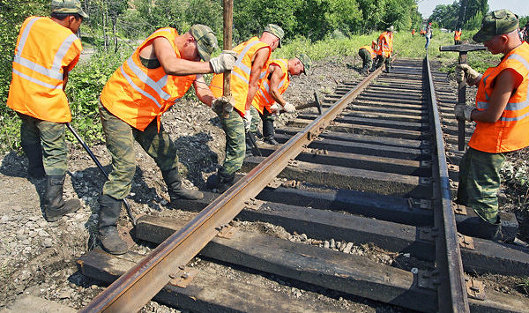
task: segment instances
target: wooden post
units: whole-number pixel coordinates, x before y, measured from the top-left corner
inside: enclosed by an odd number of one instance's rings
[[[232,46],[232,38],[233,16],[233,0],[223,0],[223,19],[224,23],[223,34],[223,50],[231,50]],[[230,79],[231,71],[226,71],[223,75],[223,96],[231,96],[230,87]]]

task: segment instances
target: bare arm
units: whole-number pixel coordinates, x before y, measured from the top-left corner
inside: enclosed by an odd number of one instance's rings
[[[286,102],[279,91],[278,88],[281,81],[282,74],[283,74],[280,67],[274,64],[271,64],[270,67],[271,76],[270,79],[270,94],[273,99],[282,106],[284,106]]]
[[[472,120],[491,123],[496,123],[501,116],[513,92],[518,86],[522,80],[517,79],[515,72],[508,70],[504,70],[497,76],[494,89],[491,95],[488,108],[482,111],[473,110],[471,116]]]
[[[212,93],[205,81],[203,77],[199,75],[193,84],[196,92],[197,98],[202,102],[210,107],[215,98]]]
[[[63,90],[66,90],[66,86],[68,81],[69,73],[68,69],[66,68],[68,67],[64,67],[63,74]]]
[[[209,62],[190,61],[176,57],[176,54],[168,40],[163,37],[154,38],[152,45],[153,45],[154,53],[167,74],[177,76],[184,76],[194,74],[200,74],[211,73],[212,69]]]
[[[253,62],[250,74],[249,85],[245,106],[245,110],[249,110],[254,97],[258,89],[258,83],[261,72],[266,62],[269,55],[267,48],[262,48],[257,51]]]

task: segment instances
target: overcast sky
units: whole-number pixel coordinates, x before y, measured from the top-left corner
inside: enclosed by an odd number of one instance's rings
[[[528,0],[488,0],[489,8],[491,10],[504,9],[508,9],[520,16],[525,16],[529,15],[529,5]],[[418,0],[418,7],[419,11],[423,16],[425,18],[429,17],[436,6],[440,4],[450,4],[454,2],[454,0]]]

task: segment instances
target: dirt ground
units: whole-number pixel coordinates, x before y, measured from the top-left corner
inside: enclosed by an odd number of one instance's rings
[[[101,191],[104,178],[82,147],[77,142],[70,142],[69,147],[69,161],[65,189],[66,198],[77,197],[82,201],[82,208],[77,212],[69,215],[56,222],[48,223],[43,217],[40,195],[44,191],[45,180],[29,180],[26,176],[27,160],[20,151],[11,151],[0,158],[0,188],[3,192],[0,202],[0,285],[4,286],[0,295],[0,310],[25,293],[55,301],[79,310],[104,289],[77,272],[75,260],[87,251],[89,234],[94,232],[98,208],[97,199]],[[166,131],[170,133],[179,150],[180,170],[187,187],[205,189],[206,178],[216,171],[217,164],[223,160],[224,134],[214,113],[194,98],[178,102],[162,119]],[[286,99],[295,105],[312,101],[314,90],[322,96],[327,93],[331,93],[339,82],[353,80],[359,76],[357,69],[361,66],[358,57],[337,57],[315,62],[311,75],[295,77],[285,95]],[[136,146],[137,166],[131,194],[128,200],[135,214],[162,214],[166,212],[168,198],[167,191],[159,170],[153,161],[140,147]],[[109,172],[110,157],[103,143],[92,147],[94,153]],[[141,312],[179,312],[152,302]],[[131,226],[123,211],[119,226],[125,233]],[[295,115],[283,113],[275,123],[279,127]],[[370,306],[355,311],[372,312],[386,312]],[[134,251],[147,252],[149,247],[135,246]],[[510,193],[507,189],[504,193],[507,204],[515,202],[508,199]]]

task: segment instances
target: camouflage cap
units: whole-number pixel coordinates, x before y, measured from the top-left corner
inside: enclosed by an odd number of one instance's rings
[[[190,34],[194,37],[197,43],[198,51],[200,56],[203,61],[209,62],[211,55],[218,47],[218,41],[215,35],[212,30],[208,26],[199,24],[195,24],[189,30]]]
[[[86,20],[89,16],[84,11],[81,6],[81,4],[79,0],[52,0],[51,5],[51,9],[52,13],[74,14],[78,14]]]
[[[268,32],[274,35],[279,38],[279,46],[277,47],[281,47],[281,42],[284,36],[284,30],[279,26],[275,24],[269,24],[264,28],[264,32]]]
[[[480,43],[492,39],[494,36],[499,35],[506,34],[518,28],[519,24],[518,18],[515,14],[510,11],[505,9],[501,9],[487,13],[483,19],[481,27],[479,31],[473,36],[473,40]]]
[[[304,54],[301,54],[296,57],[300,60],[304,67],[303,69],[303,73],[307,75],[306,73],[310,68],[312,63],[311,60],[308,55]]]

